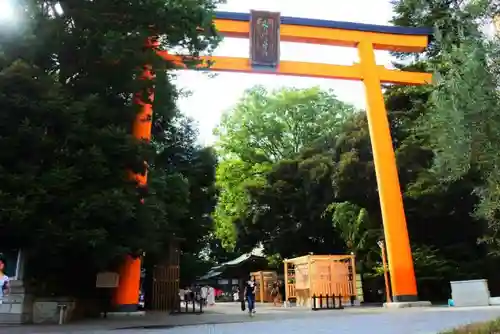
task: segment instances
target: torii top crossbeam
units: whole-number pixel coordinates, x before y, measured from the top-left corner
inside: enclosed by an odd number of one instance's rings
[[[308,43],[325,45],[355,47],[359,41],[370,40],[376,50],[383,50],[403,52],[422,52],[428,45],[428,36],[432,35],[432,29],[426,28],[420,28],[378,25],[304,18],[288,17],[282,16],[280,20],[280,40],[288,42]],[[246,13],[216,12],[214,21],[217,29],[223,36],[238,38],[249,38],[250,28],[249,23],[252,15]]]
[[[270,13],[275,19],[280,21],[278,25],[278,34],[273,42],[279,45],[280,41],[347,47],[355,47],[361,42],[367,42],[376,50],[382,50],[404,52],[422,52],[428,44],[428,37],[432,31],[427,28],[414,28],[376,25],[290,17],[282,17],[277,13]],[[213,62],[209,70],[217,72],[230,72],[272,74],[348,80],[362,80],[362,73],[360,64],[346,65],[339,65],[309,62],[287,61],[279,61],[279,47],[278,46],[276,66],[252,66],[251,61],[247,58],[216,56],[204,57],[204,60]],[[232,38],[244,38],[252,40],[252,14],[224,12],[215,12],[214,25],[221,35]],[[414,85],[428,83],[432,77],[429,73],[408,72],[387,69],[383,66],[376,66],[373,70],[377,72],[381,83],[394,83]],[[179,67],[185,67],[180,57],[160,51],[159,55],[166,59],[177,63]],[[206,67],[204,63],[201,67]]]

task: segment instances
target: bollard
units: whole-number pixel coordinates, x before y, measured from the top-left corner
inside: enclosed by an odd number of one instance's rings
[[[344,309],[343,304],[343,299],[342,295],[335,295],[335,293],[334,292],[331,296],[327,293],[326,295],[321,294],[317,295],[315,294],[311,297],[312,301],[312,310],[317,311],[317,310],[338,309]],[[325,297],[326,299],[326,306],[325,303]],[[338,298],[338,302],[337,304],[337,300]],[[319,298],[319,303],[318,301]]]
[[[57,307],[59,310],[59,320],[58,324],[61,325],[64,323],[64,318],[67,307],[67,305],[65,304],[58,304]]]

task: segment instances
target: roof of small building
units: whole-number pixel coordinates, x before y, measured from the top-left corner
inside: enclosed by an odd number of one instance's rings
[[[218,265],[211,268],[209,272],[198,279],[201,280],[205,280],[217,277],[223,273],[226,268],[235,267],[244,263],[251,260],[261,260],[265,258],[263,247],[256,247],[250,252],[242,255],[234,259]]]

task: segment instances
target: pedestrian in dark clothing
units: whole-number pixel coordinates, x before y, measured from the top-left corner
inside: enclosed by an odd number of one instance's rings
[[[286,287],[284,282],[283,281],[279,281],[279,289],[281,297],[281,302],[287,302],[286,297]]]
[[[248,309],[251,317],[255,312],[255,301],[256,283],[254,277],[250,277],[250,279],[246,282],[245,287],[245,297],[247,301],[248,305]]]
[[[245,278],[241,278],[240,280],[239,278],[239,300],[241,304],[241,310],[244,311],[246,310],[246,305],[245,289],[246,285]]]

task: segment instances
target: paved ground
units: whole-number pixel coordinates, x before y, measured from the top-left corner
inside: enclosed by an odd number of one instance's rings
[[[258,333],[277,333],[283,331],[289,334],[306,334],[335,333],[364,334],[368,333],[387,334],[433,334],[446,329],[472,322],[489,320],[500,316],[500,310],[493,311],[487,310],[436,311],[399,310],[382,313],[376,313],[326,314],[321,316],[313,315],[304,318],[263,321],[258,321],[258,315],[255,321],[244,323],[223,324],[179,327],[172,329],[160,329],[148,331],[151,333],[178,334],[208,333],[212,334],[228,334],[239,333],[243,334]]]
[[[276,333],[284,331],[288,334],[308,334],[335,333],[364,334],[368,333],[387,334],[433,334],[449,328],[473,322],[484,321],[500,317],[500,307],[478,308],[449,308],[439,307],[421,309],[387,310],[376,308],[369,308],[321,311],[313,312],[308,310],[292,309],[278,309],[270,307],[262,307],[258,309],[258,314],[252,318],[240,311],[237,305],[215,306],[202,315],[187,315],[167,316],[163,314],[154,314],[138,319],[126,319],[106,320],[59,326],[44,326],[0,327],[0,333],[19,334],[53,333],[136,334],[149,333],[172,334],[233,334]]]

